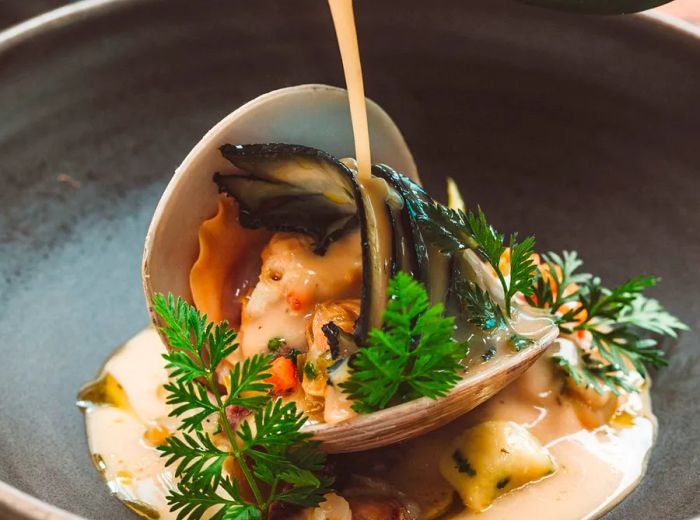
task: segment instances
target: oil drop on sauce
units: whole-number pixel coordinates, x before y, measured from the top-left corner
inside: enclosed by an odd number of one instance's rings
[[[456,421],[436,431],[409,441],[370,452],[334,456],[339,482],[358,476],[386,483],[420,504],[425,515],[431,507],[444,507],[441,496],[453,506],[438,518],[491,520],[518,518],[536,518],[540,520],[572,520],[596,518],[622,500],[641,479],[655,436],[656,422],[651,410],[647,387],[639,394],[630,395],[622,408],[609,422],[593,428],[583,426],[577,406],[560,396],[561,380],[554,375],[553,364],[546,353],[526,374],[488,401]],[[94,382],[87,385],[78,397],[85,413],[88,443],[92,459],[114,495],[138,514],[147,518],[175,519],[176,515],[168,510],[166,495],[175,484],[174,468],[166,467],[155,446],[170,432],[174,432],[177,425],[168,413],[163,386],[168,380],[161,355],[166,350],[154,329],[150,328],[138,334],[112,355]],[[459,502],[440,474],[438,461],[446,445],[465,429],[488,420],[509,420],[520,424],[536,436],[555,458],[558,469],[553,475],[514,490],[499,498],[483,513],[471,513],[454,506]],[[204,424],[205,432],[217,426]]]

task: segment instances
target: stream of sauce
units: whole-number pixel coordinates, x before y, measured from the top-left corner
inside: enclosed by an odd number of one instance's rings
[[[358,169],[359,180],[365,181],[371,178],[371,162],[370,145],[366,106],[360,56],[355,23],[352,0],[328,0],[334,23],[343,65],[348,93]]]
[[[419,502],[445,495],[451,508],[442,512],[440,517],[464,520],[478,517],[482,520],[524,518],[567,520],[595,518],[619,502],[641,479],[655,436],[656,422],[651,410],[647,387],[638,395],[631,395],[609,423],[591,429],[584,426],[575,401],[562,399],[560,393],[561,380],[554,375],[551,362],[545,355],[521,378],[479,407],[446,427],[405,443],[364,453],[336,456],[335,461],[340,481],[352,475],[380,479]],[[96,381],[86,386],[79,396],[84,407],[89,448],[94,462],[113,494],[140,515],[149,518],[174,519],[176,515],[168,510],[166,494],[176,481],[172,468],[166,466],[155,446],[164,435],[175,430],[176,424],[169,418],[163,386],[168,380],[161,355],[165,350],[156,332],[150,327],[132,338],[107,361]],[[541,441],[555,458],[558,468],[553,475],[502,496],[484,513],[470,513],[456,507],[452,491],[439,473],[438,460],[446,445],[466,428],[490,419],[513,421],[525,427]],[[425,513],[427,505],[421,504]]]
[[[382,269],[384,276],[377,277],[377,283],[371,284],[371,290],[375,293],[374,302],[384,301],[387,290],[388,273],[390,268],[392,240],[390,220],[386,205],[389,189],[385,181],[371,175],[371,164],[370,141],[362,72],[352,0],[328,0],[332,15],[342,60],[348,93],[358,172],[358,179],[366,208],[365,214],[368,221],[368,229],[377,235],[362,247],[376,247],[372,254],[379,260],[373,263],[373,268]],[[371,328],[381,326],[380,317],[383,311],[383,306],[375,312],[369,324]]]

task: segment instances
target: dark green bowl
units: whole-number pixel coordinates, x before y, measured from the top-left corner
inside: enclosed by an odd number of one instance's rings
[[[93,376],[111,349],[147,324],[139,270],[143,239],[152,211],[173,170],[208,128],[244,101],[281,86],[313,82],[343,84],[337,48],[325,2],[317,0],[115,0],[79,3],[39,23],[0,34],[0,350],[0,479],[55,506],[94,519],[125,518],[130,513],[109,495],[89,459],[80,412],[73,404],[77,388]],[[387,109],[405,133],[428,188],[439,193],[448,174],[458,179],[469,204],[480,203],[499,228],[537,234],[540,250],[578,248],[592,270],[614,284],[631,274],[654,273],[665,279],[653,293],[693,328],[676,346],[670,367],[655,375],[653,395],[661,430],[644,482],[609,518],[684,519],[700,511],[700,412],[700,320],[700,42],[697,31],[668,20],[648,16],[590,17],[556,13],[503,0],[443,0],[439,2],[375,0],[357,3],[367,94]],[[32,511],[24,497],[12,494],[0,483],[0,503],[13,501],[17,510]]]

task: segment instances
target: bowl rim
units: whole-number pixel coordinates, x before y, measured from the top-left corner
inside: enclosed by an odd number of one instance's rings
[[[78,0],[70,4],[53,9],[18,23],[0,31],[0,55],[27,40],[83,19],[104,14],[123,5],[136,4],[143,0]],[[0,518],[6,517],[21,520],[87,520],[79,516],[45,502],[5,482],[0,479]],[[641,18],[672,31],[681,33],[696,38],[700,43],[700,26],[688,21],[657,10],[651,10],[626,16]]]

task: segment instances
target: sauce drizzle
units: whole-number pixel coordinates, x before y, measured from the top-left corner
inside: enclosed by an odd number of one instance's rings
[[[349,99],[359,178],[364,181],[371,178],[371,160],[369,134],[362,72],[352,0],[328,0],[336,32],[342,60]]]

